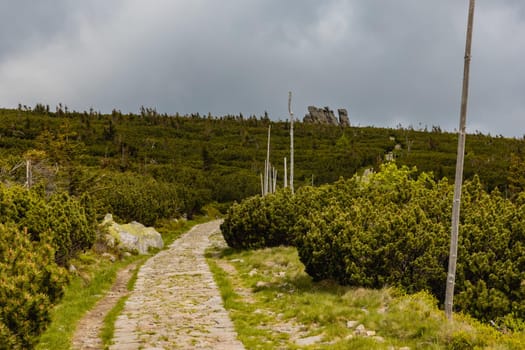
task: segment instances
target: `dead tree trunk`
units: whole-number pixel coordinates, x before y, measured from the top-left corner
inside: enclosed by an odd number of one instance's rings
[[[294,121],[293,112],[291,108],[292,91],[289,92],[288,104],[288,108],[290,116],[290,180],[289,182],[292,194],[294,193],[294,185],[293,181],[294,177],[294,127],[293,125]]]
[[[26,162],[26,184],[28,189],[31,189],[32,185],[32,164],[31,159],[27,159]]]
[[[271,167],[269,159],[270,157],[270,141],[271,127],[270,124],[268,128],[267,145],[267,152],[265,164],[264,185],[264,195],[268,194],[270,190],[271,178]]]
[[[288,187],[287,182],[287,159],[288,158],[284,157],[284,183],[283,187],[286,188]]]

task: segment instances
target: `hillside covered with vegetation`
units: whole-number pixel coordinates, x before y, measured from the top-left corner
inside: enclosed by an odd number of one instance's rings
[[[283,158],[289,156],[289,122],[273,121],[267,116],[235,116],[165,115],[144,107],[136,114],[125,114],[115,110],[109,115],[93,111],[76,112],[60,105],[53,111],[41,104],[32,108],[0,109],[0,281],[0,343],[13,348],[31,348],[49,321],[49,311],[60,299],[68,279],[68,264],[78,253],[90,248],[96,241],[100,230],[96,223],[108,212],[123,221],[135,220],[151,226],[168,219],[199,214],[218,215],[226,212],[232,204],[260,193],[260,175],[263,171],[266,154],[267,130],[271,124],[271,161],[279,172],[277,185],[282,188]],[[392,129],[368,127],[346,127],[297,123],[295,127],[295,187],[308,193],[312,187],[336,182],[341,177],[349,179],[366,169],[379,170],[386,159],[395,159],[397,164],[415,167],[437,181],[444,177],[453,178],[455,163],[457,136],[434,127],[430,131],[404,127]],[[480,191],[498,190],[499,198],[517,200],[525,185],[524,170],[525,140],[476,134],[467,136],[465,172],[466,179],[476,179]],[[268,228],[268,233],[277,235],[290,218],[284,217]],[[501,309],[513,308],[516,296],[503,292]],[[277,193],[285,199],[285,205],[279,209],[280,202],[263,204],[278,210],[287,210],[287,196]],[[305,261],[307,272],[314,271],[321,262]],[[327,225],[331,235],[338,228]],[[436,280],[441,279],[440,272],[435,272]],[[272,237],[280,245],[280,237]],[[471,293],[478,293],[477,284]]]
[[[282,186],[283,158],[289,156],[289,123],[284,121],[271,121],[267,115],[261,117],[178,115],[171,116],[158,114],[154,109],[144,108],[137,114],[123,114],[118,111],[105,115],[92,111],[72,112],[60,105],[53,113],[46,106],[38,105],[32,109],[20,106],[18,110],[0,110],[0,175],[3,181],[26,183],[25,159],[33,159],[33,184],[41,184],[51,191],[66,191],[74,196],[87,192],[106,200],[102,203],[121,217],[134,216],[139,220],[144,213],[127,213],[129,202],[116,202],[118,188],[132,187],[139,192],[143,190],[149,194],[141,197],[141,203],[153,197],[160,199],[165,192],[173,200],[177,197],[176,213],[190,216],[201,209],[206,203],[230,203],[260,192],[260,174],[264,168],[268,124],[272,124],[270,160],[278,171],[278,186]],[[334,182],[340,177],[349,177],[365,168],[377,169],[387,156],[394,157],[399,165],[416,166],[419,171],[433,172],[436,178],[453,178],[458,135],[445,132],[435,125],[430,131],[404,127],[389,129],[369,127],[344,127],[296,123],[295,128],[295,185],[312,184],[317,185]],[[519,186],[517,177],[508,173],[512,163],[519,165],[525,156],[525,140],[513,139],[476,134],[467,136],[465,167],[465,178],[471,178],[476,173],[488,190],[499,187],[502,193],[510,195]],[[164,208],[158,208],[160,217],[176,214]],[[157,217],[144,217],[145,221],[154,222]]]

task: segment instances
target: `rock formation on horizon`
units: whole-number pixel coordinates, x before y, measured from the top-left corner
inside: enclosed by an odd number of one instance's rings
[[[338,115],[339,119],[335,117],[334,112],[329,107],[319,108],[312,106],[308,106],[308,112],[303,119],[303,122],[308,123],[331,125],[350,126],[350,124],[347,109],[338,109]]]

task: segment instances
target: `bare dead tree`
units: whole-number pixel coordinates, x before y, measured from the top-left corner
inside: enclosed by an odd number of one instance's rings
[[[284,188],[287,188],[288,187],[287,182],[287,159],[288,158],[284,157]]]
[[[26,159],[26,187],[29,189],[31,189],[33,183],[32,168],[32,164],[31,159]]]
[[[294,185],[293,181],[294,177],[294,127],[293,125],[294,121],[293,112],[291,108],[292,93],[293,92],[289,91],[288,105],[288,109],[290,117],[290,180],[289,182],[292,193],[294,193]]]
[[[271,165],[269,160],[270,158],[270,143],[271,125],[268,126],[267,147],[267,153],[265,162],[264,179],[263,192],[263,196],[264,196],[270,192],[271,180]]]
[[[277,184],[277,170],[274,166],[272,169],[272,193],[275,193]]]
[[[261,188],[261,195],[263,196],[265,195],[264,190],[263,174],[261,172],[260,176]]]
[[[456,271],[460,209],[461,193],[463,177],[464,155],[466,132],[465,133],[469,84],[469,76],[471,56],[471,49],[475,2],[475,0],[470,0],[466,40],[464,63],[464,70],[462,92],[459,130],[458,135],[458,144],[456,170],[452,217],[451,238],[448,271],[446,286],[445,307],[445,313],[448,320],[452,320],[453,299]]]

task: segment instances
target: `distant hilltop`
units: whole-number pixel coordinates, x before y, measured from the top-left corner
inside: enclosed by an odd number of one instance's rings
[[[303,119],[303,122],[308,123],[322,124],[335,125],[346,127],[350,126],[350,123],[347,110],[345,109],[339,109],[337,110],[339,118],[335,117],[334,113],[329,107],[319,108],[312,106],[308,106],[308,112]]]

